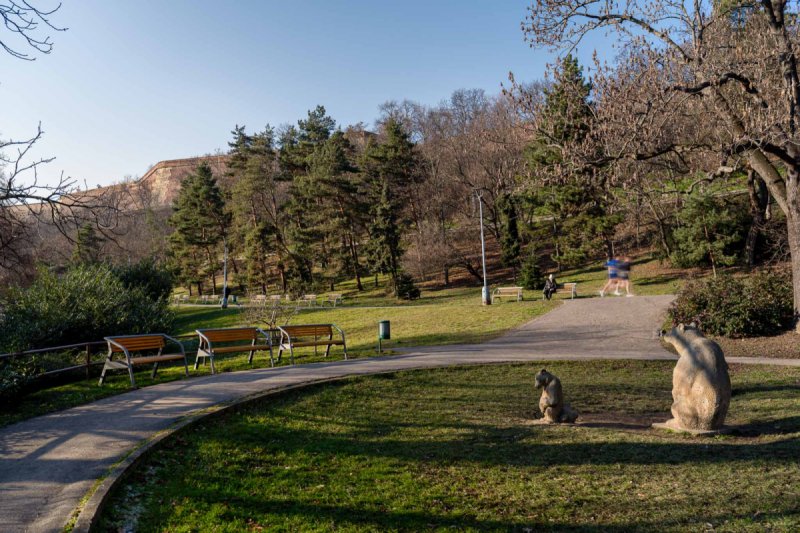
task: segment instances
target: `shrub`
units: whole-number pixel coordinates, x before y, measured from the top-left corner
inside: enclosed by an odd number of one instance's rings
[[[543,286],[542,274],[536,257],[534,254],[530,254],[523,263],[520,275],[520,280],[521,284],[525,289],[532,290],[540,290]]]
[[[15,351],[101,339],[107,335],[130,334],[170,330],[173,316],[164,298],[153,298],[154,293],[142,286],[126,286],[110,267],[102,265],[80,265],[70,268],[61,277],[42,269],[33,284],[27,289],[14,288],[10,291],[8,303],[0,320],[0,334],[3,351]]]
[[[114,274],[120,279],[125,287],[129,289],[140,287],[151,300],[167,299],[171,293],[174,281],[173,273],[164,267],[160,266],[152,259],[145,259],[140,262],[124,266],[114,267]]]
[[[408,300],[413,300],[420,297],[420,289],[415,285],[412,277],[407,273],[401,272],[397,275],[396,284],[396,289],[397,297]]]
[[[749,213],[746,206],[739,202],[732,202],[722,197],[707,195],[705,196],[690,196],[678,214],[679,224],[673,229],[672,236],[675,243],[675,248],[670,258],[673,265],[682,268],[708,265],[715,269],[721,266],[730,266],[736,263],[741,253],[744,241],[743,229],[749,226]]]
[[[687,283],[669,310],[669,314],[673,324],[695,322],[705,333],[730,337],[748,337],[775,334],[791,328],[793,319],[793,303],[791,278],[786,274],[765,271],[747,277],[737,278],[726,275],[712,279]]]

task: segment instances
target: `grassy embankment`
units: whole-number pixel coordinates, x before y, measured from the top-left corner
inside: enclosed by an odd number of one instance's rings
[[[537,531],[550,528],[593,531],[649,530],[796,531],[800,526],[797,504],[800,499],[800,416],[800,368],[731,367],[734,394],[727,422],[738,427],[733,436],[695,438],[647,429],[651,421],[669,418],[672,362],[550,362],[546,367],[562,378],[567,399],[584,415],[585,426],[531,426],[538,398],[531,381],[539,365],[497,365],[409,372],[347,380],[276,395],[215,419],[202,421],[168,438],[158,450],[137,467],[111,501],[101,529],[192,531],[430,531]]]

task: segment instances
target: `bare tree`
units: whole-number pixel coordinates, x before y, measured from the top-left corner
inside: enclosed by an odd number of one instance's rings
[[[26,0],[6,0],[0,4],[0,16],[4,26],[9,33],[10,40],[4,37],[0,38],[0,47],[15,58],[32,61],[36,59],[23,50],[29,50],[48,55],[54,47],[49,35],[40,35],[40,27],[44,26],[46,30],[63,31],[67,29],[56,26],[50,21],[50,16],[60,9],[60,3],[50,10],[35,7]]]
[[[77,229],[87,223],[100,230],[108,242],[113,242],[118,225],[117,215],[119,211],[121,197],[108,191],[98,191],[93,194],[79,191],[76,181],[62,174],[53,180],[44,178],[42,174],[54,158],[31,158],[32,151],[44,134],[40,123],[34,135],[26,139],[0,140],[0,266],[2,277],[8,280],[8,275],[24,273],[23,266],[30,267],[36,255],[35,244],[47,241],[54,232],[70,241],[74,240]],[[62,31],[66,29],[53,24],[49,18],[60,8],[60,4],[51,9],[38,8],[25,0],[6,0],[0,4],[0,17],[7,33],[0,33],[0,46],[14,58],[31,61],[37,59],[26,52],[48,54],[54,48],[47,31]],[[58,247],[50,247],[52,253]]]
[[[667,165],[682,165],[719,176],[746,163],[762,179],[775,202],[785,214],[792,269],[796,330],[800,332],[800,251],[800,140],[797,129],[800,124],[800,70],[798,52],[800,29],[795,2],[765,0],[750,2],[686,2],[675,0],[613,2],[605,0],[537,0],[530,7],[522,28],[531,45],[570,50],[582,42],[586,36],[596,31],[611,33],[620,41],[625,52],[617,65],[596,77],[598,111],[608,119],[608,135],[603,156],[607,161],[660,161]],[[690,117],[694,120],[673,120],[669,117]]]

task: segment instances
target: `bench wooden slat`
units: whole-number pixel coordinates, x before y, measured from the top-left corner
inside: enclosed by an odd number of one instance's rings
[[[115,352],[124,352],[123,348],[119,346],[119,344],[130,351],[135,351],[153,349],[157,350],[162,349],[165,345],[165,340],[163,336],[149,335],[142,336],[130,336],[110,337],[106,338],[116,344],[110,344],[110,348]]]
[[[185,355],[178,353],[174,354],[166,354],[150,356],[132,357],[130,362],[133,364],[145,364],[171,360],[176,360],[183,359]]]
[[[294,326],[283,326],[282,329],[287,332],[290,336],[295,337],[331,335],[333,328],[329,325],[298,325]]]
[[[292,342],[291,345],[295,347],[322,346],[331,345],[345,345],[344,341],[340,340],[333,340],[323,339],[325,340],[313,341],[306,341]],[[289,348],[288,343],[284,348]]]
[[[232,353],[236,352],[259,351],[268,351],[271,347],[268,345],[240,345],[236,346],[225,346],[219,347],[215,346],[212,350],[216,353]]]
[[[213,329],[197,330],[212,342],[223,342],[232,341],[255,340],[259,334],[256,328],[228,328],[224,329]]]

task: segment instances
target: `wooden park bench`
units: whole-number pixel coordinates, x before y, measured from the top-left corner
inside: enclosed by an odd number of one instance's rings
[[[327,304],[335,307],[342,302],[343,295],[339,293],[331,293],[326,296],[325,300],[323,300],[323,305]]]
[[[334,324],[308,324],[304,325],[287,325],[278,327],[281,334],[281,338],[278,353],[278,359],[280,362],[282,353],[285,349],[290,351],[290,361],[293,365],[293,350],[297,347],[305,347],[314,346],[316,355],[317,346],[326,346],[325,357],[329,356],[331,346],[336,345],[342,345],[344,353],[344,358],[347,359],[346,342],[344,333],[339,327]],[[341,339],[333,339],[335,329],[341,337]]]
[[[151,376],[154,379],[160,362],[184,359],[185,373],[188,377],[188,365],[183,345],[177,340],[164,334],[156,334],[134,335],[104,337],[108,344],[109,350],[98,384],[102,385],[106,376],[106,372],[111,369],[128,369],[132,388],[136,386],[133,370],[133,366],[139,364],[154,364]],[[168,341],[179,347],[179,352],[163,353]],[[113,360],[114,355],[124,354],[124,359]],[[140,352],[150,352],[150,355],[133,355]]]
[[[571,300],[575,298],[577,294],[577,282],[566,282],[568,283],[558,284],[555,294],[566,292],[569,292],[571,296]],[[545,297],[543,294],[542,298],[545,299]]]
[[[300,298],[300,302],[302,303],[306,303],[309,307],[316,306],[317,304],[317,294],[305,294]]]
[[[271,337],[269,333],[255,327],[241,327],[239,328],[198,329],[199,343],[197,354],[194,366],[195,371],[198,367],[200,360],[208,358],[210,362],[212,375],[215,373],[214,359],[216,355],[241,352],[249,352],[248,362],[252,363],[255,351],[269,351],[271,366],[274,366]]]
[[[251,304],[260,305],[264,305],[266,302],[266,295],[261,294],[257,294],[250,297],[250,302]]]
[[[523,287],[499,287],[495,288],[492,294],[492,304],[497,299],[512,297],[516,299],[516,301],[523,301]]]

